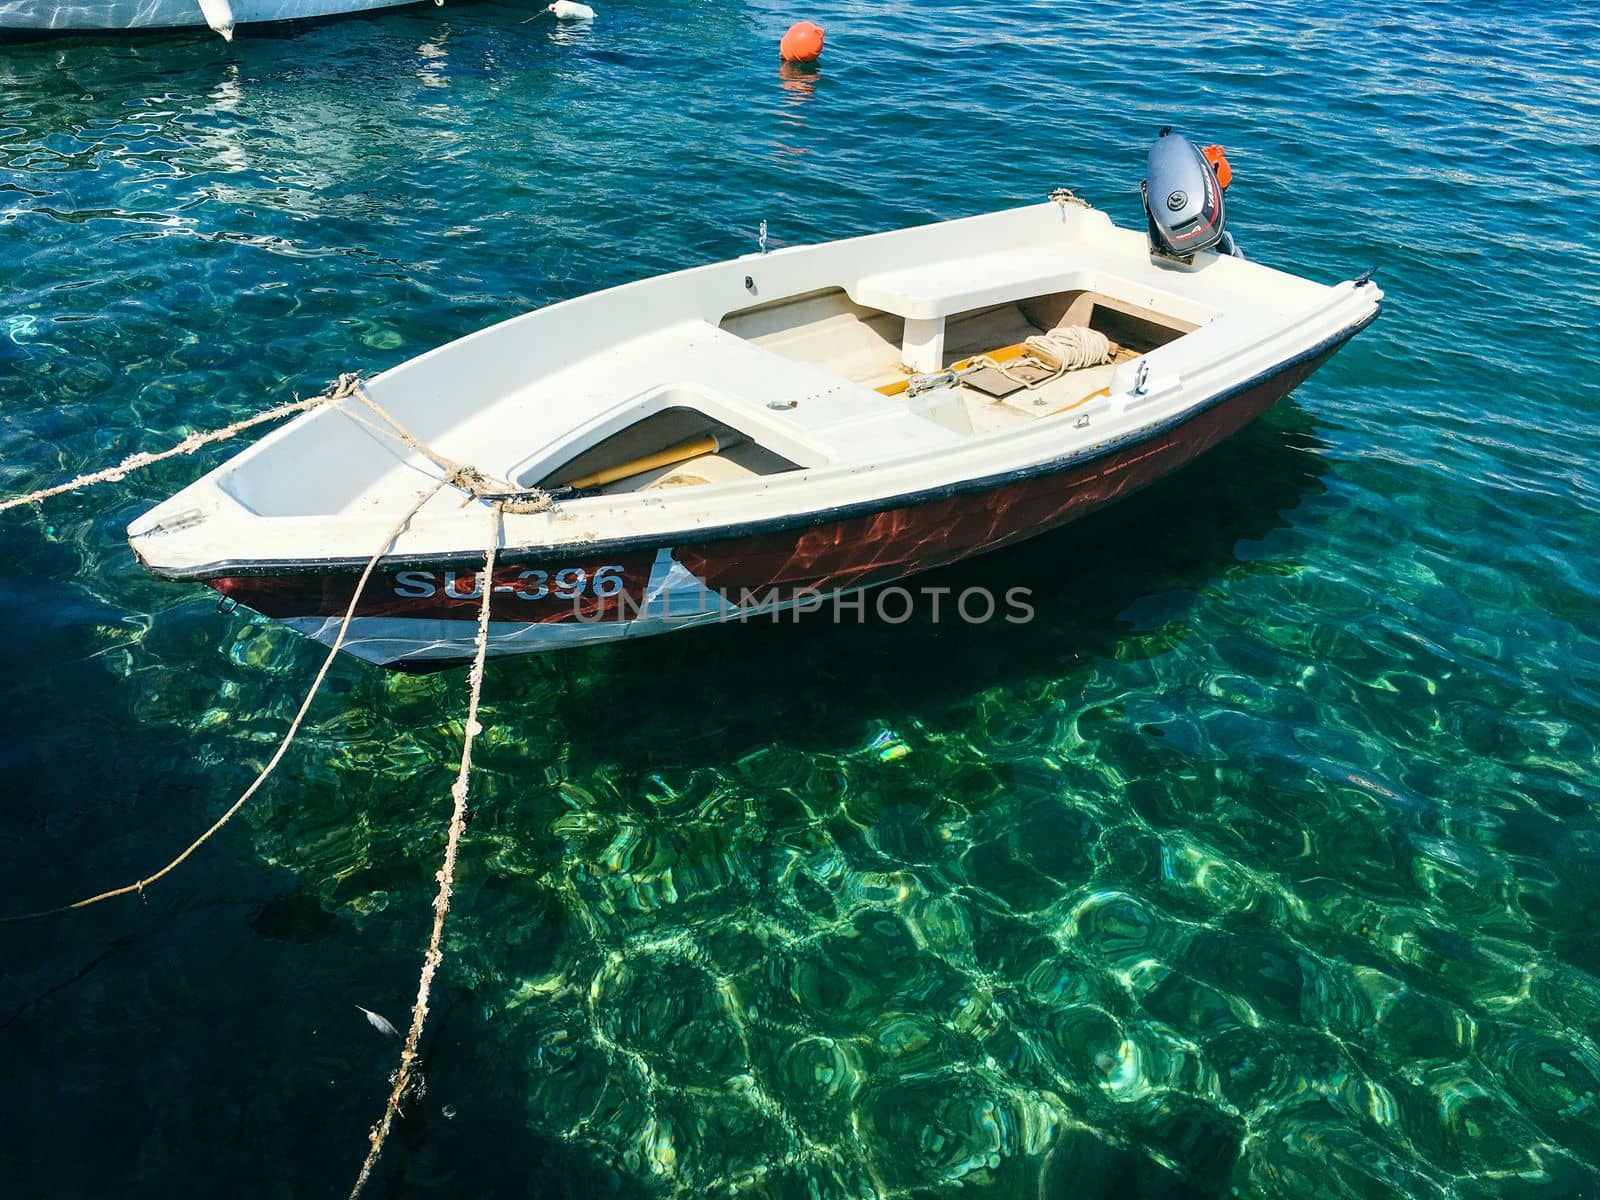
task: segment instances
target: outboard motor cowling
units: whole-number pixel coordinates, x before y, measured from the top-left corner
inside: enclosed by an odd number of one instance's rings
[[[1197,252],[1215,250],[1232,255],[1238,252],[1225,228],[1224,190],[1204,152],[1186,138],[1165,128],[1148,153],[1146,172],[1142,186],[1151,252],[1189,264]]]

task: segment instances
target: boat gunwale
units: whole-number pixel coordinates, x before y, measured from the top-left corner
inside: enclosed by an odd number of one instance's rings
[[[998,473],[950,481],[927,488],[700,529],[671,530],[609,538],[578,539],[501,548],[496,555],[503,565],[521,565],[554,557],[632,552],[688,541],[701,545],[792,530],[994,490],[1015,482],[1063,473],[1148,441],[1308,361],[1334,352],[1379,318],[1382,298],[1362,318],[1306,348],[1161,420],[1072,453]],[[156,577],[173,581],[206,581],[214,578],[342,574],[363,569],[371,559],[349,556],[324,558],[223,560],[181,568],[159,568],[138,554],[142,565]],[[473,568],[482,562],[482,549],[411,553],[379,558],[376,569],[388,571],[412,568]]]

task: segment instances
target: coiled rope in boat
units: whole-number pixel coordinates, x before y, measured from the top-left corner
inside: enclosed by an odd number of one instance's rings
[[[1085,325],[1064,325],[1025,339],[1024,346],[1029,350],[1056,361],[1059,370],[1065,372],[1110,362],[1113,354],[1110,339],[1103,333]]]
[[[1024,351],[1023,358],[1002,361],[983,355],[972,357],[970,363],[994,368],[1009,379],[1031,390],[1044,386],[1068,372],[1111,362],[1114,354],[1109,337],[1087,326],[1071,325],[1058,327],[1026,338],[1022,344]],[[1031,379],[1015,370],[1019,363],[1030,359],[1049,372],[1045,377]]]

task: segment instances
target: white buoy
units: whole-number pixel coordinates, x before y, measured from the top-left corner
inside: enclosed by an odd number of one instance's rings
[[[229,0],[199,0],[199,5],[210,28],[222,36],[227,42],[232,40],[236,21]]]
[[[556,0],[543,11],[551,12],[558,20],[593,20],[596,16],[595,10],[586,4],[578,3],[573,0]]]

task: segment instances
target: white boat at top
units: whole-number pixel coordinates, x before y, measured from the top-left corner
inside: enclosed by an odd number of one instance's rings
[[[127,30],[208,26],[229,38],[237,25],[309,19],[424,3],[442,4],[442,0],[0,0],[0,31],[60,31]]]
[[[522,315],[411,360],[370,380],[365,392],[308,411],[136,520],[128,531],[138,557],[159,577],[197,582],[330,644],[374,554],[343,648],[373,663],[416,671],[469,658],[484,587],[491,588],[490,652],[521,653],[650,634],[848,595],[1048,531],[1167,475],[1265,412],[1378,315],[1381,293],[1367,276],[1327,286],[1227,254],[1218,175],[1186,140],[1158,141],[1147,171],[1148,232],[1125,230],[1064,192],[1030,207],[837,242],[791,247],[632,283]],[[483,578],[489,543],[499,546],[492,579]],[[389,533],[422,500],[397,537]]]

